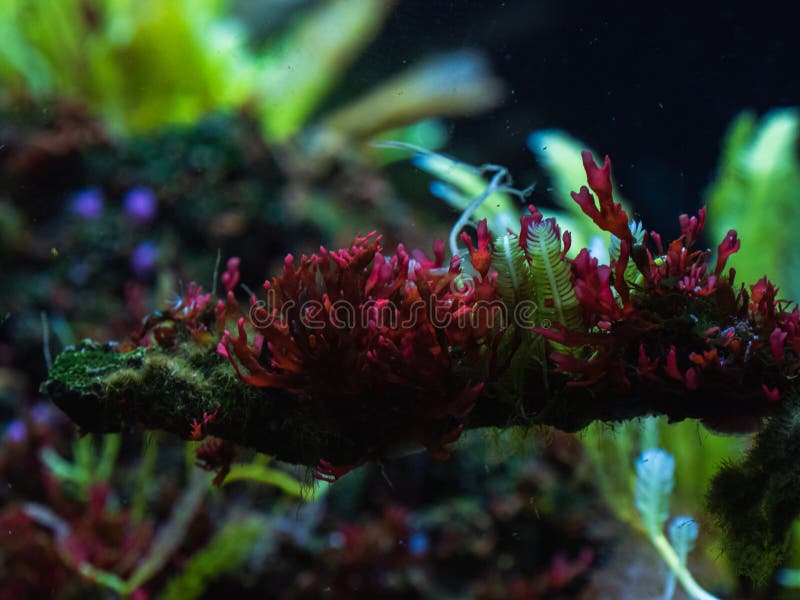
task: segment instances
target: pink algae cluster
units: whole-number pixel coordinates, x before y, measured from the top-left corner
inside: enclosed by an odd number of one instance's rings
[[[321,247],[319,253],[295,259],[287,255],[282,274],[263,284],[269,301],[265,305],[252,298],[249,319],[238,318],[236,336],[226,330],[217,352],[229,359],[242,380],[253,386],[279,388],[318,406],[334,420],[341,415],[352,427],[407,431],[437,458],[448,458],[444,445],[460,437],[464,417],[472,410],[483,385],[454,376],[453,348],[458,346],[464,360],[477,361],[487,337],[491,316],[465,319],[477,301],[496,297],[494,279],[465,275],[457,258],[445,267],[443,245],[436,243],[433,259],[421,252],[408,253],[401,243],[393,256],[384,256],[380,236],[372,233],[356,239],[351,247],[334,252]],[[325,478],[341,476],[342,469],[322,460],[319,475]]]
[[[641,243],[635,243],[630,232],[627,214],[612,199],[609,158],[601,168],[596,166],[589,152],[584,152],[583,159],[590,186],[599,200],[599,209],[586,186],[572,197],[601,229],[620,237],[620,254],[609,266],[601,265],[584,249],[571,261],[575,291],[582,308],[587,331],[577,332],[560,327],[539,331],[544,336],[579,352],[557,352],[551,356],[560,371],[580,375],[568,385],[590,385],[604,379],[613,379],[621,389],[629,389],[634,378],[657,384],[677,382],[690,391],[701,390],[706,382],[710,391],[727,377],[729,385],[744,374],[747,364],[754,361],[763,348],[770,352],[757,358],[768,366],[785,367],[795,373],[800,365],[799,311],[796,305],[777,300],[777,290],[765,277],[747,290],[744,286],[735,287],[735,270],[724,271],[729,257],[741,248],[736,231],[730,230],[719,244],[715,264],[710,266],[711,251],[695,248],[706,221],[706,210],[702,207],[696,217],[679,216],[681,235],[665,246],[660,235],[652,230]],[[688,318],[707,328],[690,340],[676,340],[670,344],[666,324]],[[762,381],[761,388],[766,398],[773,401],[780,398],[780,388]],[[634,261],[641,278],[635,285],[625,279],[628,261]],[[791,348],[793,358],[790,365],[786,360],[786,348]],[[636,361],[630,360],[632,348],[636,350]]]

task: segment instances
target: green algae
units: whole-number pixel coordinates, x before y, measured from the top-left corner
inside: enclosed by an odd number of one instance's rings
[[[216,353],[216,348],[189,341],[169,350],[156,347],[117,352],[114,347],[87,341],[67,349],[58,356],[42,389],[84,432],[115,433],[134,427],[166,431],[185,439],[191,439],[193,421],[203,422],[204,415],[216,415],[203,429],[203,434],[216,436],[298,464],[317,465],[320,458],[341,455],[345,461],[351,459],[352,445],[329,415],[324,414],[317,405],[302,397],[291,396],[281,391],[250,386],[241,381],[226,360]]]

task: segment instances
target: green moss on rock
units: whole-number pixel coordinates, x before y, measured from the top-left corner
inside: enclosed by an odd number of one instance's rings
[[[58,356],[43,389],[64,412],[85,432],[110,433],[133,427],[163,430],[187,439],[191,434],[193,420],[203,421],[203,413],[216,413],[215,419],[203,428],[203,434],[217,436],[298,464],[316,465],[323,458],[352,461],[355,451],[352,444],[338,428],[337,423],[306,399],[275,390],[251,387],[242,382],[226,360],[218,355],[214,347],[188,342],[170,350],[158,348],[139,348],[126,353],[117,352],[113,346],[85,342],[78,346],[69,348]]]
[[[108,375],[121,369],[140,367],[147,351],[143,348],[139,348],[127,353],[117,353],[111,346],[98,344],[87,340],[83,342],[77,347],[71,348],[57,356],[50,372],[48,380],[44,383],[45,389],[51,383],[56,381],[73,389],[87,388],[97,384],[101,384]]]

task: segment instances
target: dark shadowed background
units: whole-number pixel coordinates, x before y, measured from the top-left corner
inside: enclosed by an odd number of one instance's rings
[[[668,3],[603,2],[544,0],[485,1],[402,0],[379,37],[352,71],[364,79],[349,84],[369,86],[387,71],[394,71],[434,50],[465,46],[482,48],[490,54],[494,68],[509,85],[506,103],[492,113],[455,122],[450,149],[458,148],[461,158],[477,163],[490,161],[508,165],[522,183],[534,163],[524,141],[532,129],[561,127],[613,159],[616,178],[648,222],[672,224],[677,211],[693,210],[701,204],[703,191],[714,172],[721,139],[730,120],[744,108],[762,112],[770,108],[800,104],[800,84],[796,73],[798,23],[789,3],[705,2],[689,7]]]

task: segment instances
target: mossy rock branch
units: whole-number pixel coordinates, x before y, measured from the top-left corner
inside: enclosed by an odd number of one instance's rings
[[[291,463],[313,466],[323,459],[345,464],[365,456],[380,458],[411,442],[399,407],[394,410],[393,419],[380,423],[367,421],[347,409],[331,415],[331,408],[302,394],[294,395],[280,390],[248,386],[238,378],[228,362],[210,347],[184,343],[169,351],[154,347],[118,353],[113,346],[87,342],[67,349],[57,357],[43,389],[84,432],[111,433],[137,427],[167,431],[183,438],[190,437],[192,422],[216,411],[217,415],[204,432],[277,457]],[[740,388],[735,395],[719,393],[710,398],[707,392],[675,391],[673,387],[634,385],[626,395],[602,381],[587,387],[569,387],[563,375],[550,373],[547,380],[534,376],[527,382],[524,403],[504,401],[496,386],[487,386],[465,424],[466,428],[550,425],[565,431],[577,431],[597,420],[610,422],[630,419],[649,414],[664,414],[675,420],[698,418],[715,424],[728,419],[751,422],[762,417],[768,406],[759,387],[748,393]],[[392,405],[391,385],[388,390],[376,391],[373,403]],[[398,395],[396,405],[403,407]]]
[[[203,414],[217,413],[215,419],[206,426],[204,433],[226,439],[247,447],[278,456],[289,462],[310,465],[316,464],[327,446],[346,445],[346,440],[331,440],[331,427],[325,427],[302,403],[282,392],[251,387],[239,380],[228,363],[209,348],[193,347],[187,352],[166,352],[157,348],[140,348],[120,354],[111,346],[86,341],[76,347],[68,348],[57,357],[43,387],[58,406],[85,432],[100,433],[118,432],[136,427],[166,431],[189,440],[193,420],[202,421]]]
[[[249,386],[239,380],[228,362],[211,347],[184,343],[169,351],[155,347],[119,353],[110,345],[101,345],[87,341],[58,355],[43,388],[83,431],[98,433],[117,432],[133,428],[158,429],[189,439],[192,421],[215,411],[217,415],[204,432],[297,464],[316,466],[321,458],[344,465],[366,456],[382,458],[407,442],[403,418],[386,421],[380,428],[351,414],[329,414],[327,407],[306,397],[276,390]],[[760,581],[769,576],[788,548],[790,526],[800,509],[800,392],[788,389],[772,415],[767,415],[760,385],[742,386],[733,394],[720,387],[716,393],[681,391],[663,385],[634,386],[626,395],[602,382],[585,387],[567,387],[564,377],[550,372],[547,382],[537,379],[527,382],[524,403],[503,402],[496,386],[487,387],[466,422],[466,428],[547,425],[573,432],[596,420],[620,421],[648,414],[664,414],[675,420],[694,417],[715,425],[757,423],[769,416],[752,449],[742,463],[725,465],[712,483],[707,501],[724,535],[725,547],[740,572]],[[392,402],[391,393],[385,393],[374,402]]]

